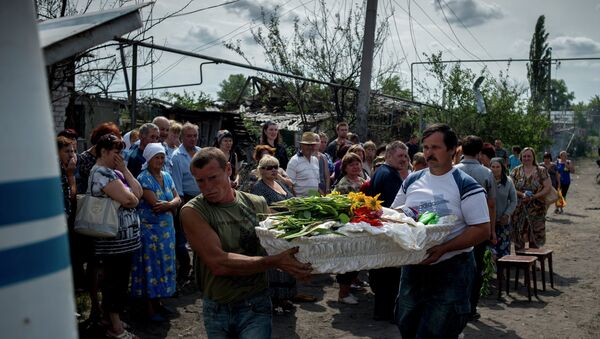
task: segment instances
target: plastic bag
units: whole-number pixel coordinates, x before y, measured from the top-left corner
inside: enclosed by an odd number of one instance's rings
[[[566,207],[566,201],[564,198],[560,189],[557,190],[558,194],[558,199],[555,203],[555,206],[558,208],[562,208]]]

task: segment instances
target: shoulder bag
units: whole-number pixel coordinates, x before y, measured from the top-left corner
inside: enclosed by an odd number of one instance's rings
[[[556,202],[559,198],[557,190],[552,186],[550,186],[550,191],[543,198],[546,205],[548,207]],[[539,165],[537,168],[538,170],[538,175],[540,178],[540,182],[543,186],[543,181],[541,178],[541,173]]]
[[[91,189],[93,174],[92,172],[89,179],[86,195],[77,195],[77,209],[74,228],[75,232],[88,236],[98,238],[112,238],[117,236],[119,227],[119,222],[118,211],[120,203],[108,197],[96,197],[92,195]]]

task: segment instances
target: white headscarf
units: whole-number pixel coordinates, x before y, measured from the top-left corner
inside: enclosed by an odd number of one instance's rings
[[[125,143],[125,149],[124,147],[123,151],[128,151],[130,149],[131,145],[131,131],[129,131],[123,136],[123,140]]]
[[[145,170],[148,166],[148,162],[156,155],[160,153],[167,155],[164,146],[160,143],[151,143],[147,145],[146,146],[143,152],[143,157],[144,157],[146,161],[142,166],[142,170]]]

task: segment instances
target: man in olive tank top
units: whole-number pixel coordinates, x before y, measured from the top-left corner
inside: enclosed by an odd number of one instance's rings
[[[294,248],[272,256],[267,256],[256,235],[254,229],[258,224],[257,214],[268,212],[268,207],[264,198],[232,189],[230,183],[231,166],[222,151],[213,147],[207,147],[196,153],[191,162],[191,172],[196,180],[202,194],[189,201],[181,210],[181,217],[187,238],[198,258],[196,277],[204,293],[203,306],[204,322],[208,338],[271,338],[271,303],[267,288],[266,269],[276,268],[286,271],[298,279],[307,279],[312,271],[310,264],[299,263],[293,256],[299,249]]]

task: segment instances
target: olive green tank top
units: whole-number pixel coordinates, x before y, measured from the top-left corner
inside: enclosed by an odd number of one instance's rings
[[[192,208],[209,224],[219,237],[223,251],[250,256],[261,256],[266,254],[259,241],[254,229],[259,221],[256,213],[268,213],[268,207],[264,198],[237,190],[234,202],[223,204],[211,204],[200,195],[189,201],[185,206]],[[208,267],[195,255],[195,263],[194,268],[197,280],[205,296],[216,303],[226,304],[236,302],[244,299],[266,289],[268,285],[265,272],[244,276],[214,276]]]

